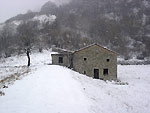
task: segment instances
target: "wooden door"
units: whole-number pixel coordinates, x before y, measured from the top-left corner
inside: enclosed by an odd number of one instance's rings
[[[95,79],[99,79],[99,69],[94,69],[94,77]]]

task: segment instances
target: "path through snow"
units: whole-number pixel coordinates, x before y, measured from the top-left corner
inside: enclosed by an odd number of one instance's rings
[[[5,92],[6,96],[0,97],[0,113],[52,113],[91,113],[91,111],[89,111],[90,105],[88,99],[84,93],[84,92],[80,85],[76,80],[72,79],[72,77],[70,73],[68,73],[68,69],[64,69],[64,67],[56,66],[44,66],[38,69],[38,70],[22,80],[18,81],[13,85],[8,88],[10,89],[6,89]]]

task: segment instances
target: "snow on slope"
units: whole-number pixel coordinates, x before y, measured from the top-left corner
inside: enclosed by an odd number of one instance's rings
[[[16,21],[12,21],[11,23],[17,26],[19,26],[22,22],[23,21],[19,21],[15,20]]]
[[[0,66],[0,67],[7,66],[22,66],[27,65],[27,59],[28,61],[27,56],[26,54],[21,54],[23,55],[18,55],[11,57],[9,57],[5,59],[0,59],[0,63],[1,61]],[[32,53],[32,51],[30,55],[31,59],[31,65],[43,65],[43,63],[51,63],[51,50],[45,50],[41,53],[35,52]]]
[[[36,21],[40,21],[38,22],[43,23],[50,22],[51,23],[55,21],[56,17],[55,15],[47,15],[49,16],[45,15],[38,15],[36,16],[31,20]]]
[[[24,55],[18,55],[11,57],[3,59],[0,59],[0,80],[5,78],[6,77],[7,77],[15,73],[20,73],[18,72],[25,70],[23,69],[27,69],[25,67],[27,64],[27,58],[26,54],[22,54]],[[45,50],[41,53],[36,53],[38,52],[31,53],[31,67],[35,66],[36,65],[50,64],[51,62],[51,52],[52,54],[51,50]]]
[[[38,54],[40,53],[33,54],[32,58],[37,59],[32,62],[35,63],[30,67],[32,71],[28,76],[21,80],[17,81],[7,89],[3,89],[5,96],[0,96],[0,113],[150,113],[150,70],[150,65],[139,65],[135,66],[135,65],[126,66],[118,65],[118,79],[124,82],[128,82],[128,85],[118,85],[118,83],[114,82],[98,80],[91,78],[73,71],[65,67],[49,65],[44,65],[51,62],[47,59],[51,59],[48,51],[46,51],[42,54]],[[34,71],[32,67],[37,67]],[[17,62],[19,63],[19,58]]]

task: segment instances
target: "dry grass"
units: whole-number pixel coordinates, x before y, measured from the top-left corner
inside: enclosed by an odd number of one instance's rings
[[[24,66],[23,65],[19,71],[8,76],[1,80],[0,81],[0,89],[7,88],[9,87],[7,86],[14,84],[15,81],[18,80],[22,79],[23,77],[27,76],[30,71],[30,68]],[[4,96],[6,94],[4,92],[0,91],[0,96]]]

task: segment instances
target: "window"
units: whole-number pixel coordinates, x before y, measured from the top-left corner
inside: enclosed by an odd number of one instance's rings
[[[63,57],[59,57],[59,63],[63,63]]]
[[[108,75],[108,69],[104,69],[103,71],[103,75]]]
[[[84,58],[84,61],[88,60],[86,59],[88,58]]]
[[[84,71],[84,74],[86,74],[86,71]]]
[[[109,60],[111,59],[106,59],[107,62],[111,61]]]

